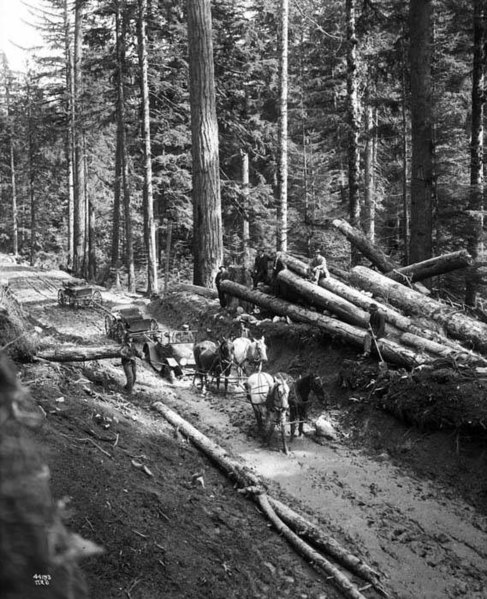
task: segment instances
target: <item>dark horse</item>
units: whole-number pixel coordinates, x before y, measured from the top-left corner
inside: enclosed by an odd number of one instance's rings
[[[206,340],[194,345],[194,355],[196,366],[193,382],[195,381],[196,376],[200,376],[202,392],[206,390],[208,374],[216,378],[217,390],[219,390],[220,378],[223,376],[225,380],[224,389],[226,394],[228,387],[228,381],[233,361],[233,342],[223,337],[218,345],[211,341]]]
[[[311,403],[310,394],[312,391],[320,402],[325,403],[326,397],[323,385],[321,378],[311,373],[304,375],[297,379],[293,379],[290,375],[281,372],[281,375],[287,382],[291,390],[289,397],[289,414],[291,433],[291,441],[293,440],[296,430],[296,423],[298,426],[298,435],[303,436],[303,424],[306,419],[309,406]]]

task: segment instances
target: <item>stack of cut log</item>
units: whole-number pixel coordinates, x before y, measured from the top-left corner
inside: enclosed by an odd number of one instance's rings
[[[487,354],[487,324],[470,317],[457,307],[432,298],[420,281],[453,270],[470,266],[472,261],[468,252],[462,250],[401,268],[376,248],[359,232],[343,221],[334,221],[334,225],[364,254],[381,273],[363,266],[354,267],[344,282],[343,277],[337,278],[334,268],[332,276],[321,278],[318,285],[308,281],[308,264],[286,253],[279,253],[276,260],[276,277],[273,295],[257,290],[252,290],[229,280],[222,282],[222,289],[227,293],[292,320],[313,325],[333,337],[337,337],[362,349],[369,319],[368,308],[372,302],[378,305],[386,320],[386,335],[378,341],[383,360],[403,366],[410,367],[431,363],[440,357],[458,359],[471,365],[486,366],[487,360],[482,354]]]

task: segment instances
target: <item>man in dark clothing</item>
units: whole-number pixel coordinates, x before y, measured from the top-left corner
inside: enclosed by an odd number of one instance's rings
[[[227,305],[227,298],[225,293],[221,289],[221,282],[224,280],[229,278],[229,274],[223,265],[221,265],[215,279],[215,283],[218,293],[220,305],[224,309]]]
[[[329,272],[327,268],[326,260],[319,249],[315,250],[315,255],[309,266],[309,275],[310,279],[316,284],[318,283],[320,278],[329,276]]]
[[[136,379],[136,358],[142,358],[143,356],[141,352],[136,347],[130,334],[126,334],[124,340],[121,350],[121,362],[126,378],[126,384],[123,388],[131,395]]]
[[[269,258],[260,247],[255,258],[254,266],[252,274],[253,284],[255,289],[260,282],[264,283],[268,283],[268,266]]]
[[[385,317],[376,304],[371,304],[369,307],[369,311],[370,315],[368,327],[370,331],[366,333],[364,340],[364,356],[368,357],[370,354],[373,336],[377,340],[384,336],[385,330]]]

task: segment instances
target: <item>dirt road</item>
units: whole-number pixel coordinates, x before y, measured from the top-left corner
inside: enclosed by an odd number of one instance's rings
[[[328,529],[384,576],[384,583],[391,596],[402,599],[445,599],[450,598],[485,599],[487,594],[487,521],[484,511],[474,508],[440,477],[430,479],[403,465],[385,450],[374,454],[353,445],[348,430],[341,426],[338,440],[318,443],[310,436],[294,441],[291,454],[287,457],[275,448],[263,448],[255,437],[251,410],[238,390],[227,397],[215,394],[204,397],[187,383],[172,386],[160,380],[148,366],[142,369],[139,390],[132,409],[143,417],[151,403],[160,398],[203,432],[226,447],[261,476],[270,481],[272,487],[293,505],[314,516],[327,525]],[[55,277],[43,273],[26,278],[25,273],[17,278],[9,271],[12,289],[32,316],[45,327],[87,343],[104,339],[103,318],[95,310],[71,311],[57,306]],[[411,450],[410,432],[406,428],[397,430],[396,445]],[[100,367],[108,377],[114,378],[114,363],[105,363]],[[363,420],[370,438],[377,434],[374,423]],[[269,371],[273,371],[273,343],[277,353],[278,340],[271,341]],[[279,370],[283,370],[282,347],[279,352]],[[120,302],[120,298],[104,293],[106,299]],[[32,290],[28,280],[35,280],[37,290]],[[485,463],[485,452],[476,458]],[[161,322],[171,328],[175,322]],[[331,398],[335,390],[330,382]],[[256,592],[241,596],[259,596]],[[289,361],[295,358],[290,350]],[[327,373],[332,382],[330,368]]]

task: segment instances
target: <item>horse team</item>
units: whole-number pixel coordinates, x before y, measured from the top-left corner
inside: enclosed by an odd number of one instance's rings
[[[303,426],[310,403],[310,395],[312,391],[320,402],[325,402],[325,393],[321,379],[312,372],[295,379],[286,373],[278,373],[274,375],[262,371],[262,366],[267,360],[267,349],[264,337],[257,339],[242,337],[237,338],[233,341],[223,337],[218,344],[208,340],[195,344],[194,355],[196,366],[194,381],[199,376],[203,393],[207,388],[209,375],[215,380],[218,390],[222,377],[224,381],[224,389],[226,394],[232,366],[235,365],[239,381],[246,377],[244,384],[247,399],[252,406],[256,418],[259,434],[263,436],[266,443],[270,444],[275,428],[279,428],[283,450],[287,455],[288,451],[285,434],[285,426],[289,420],[291,431],[291,442],[297,430],[300,437],[303,433]]]

